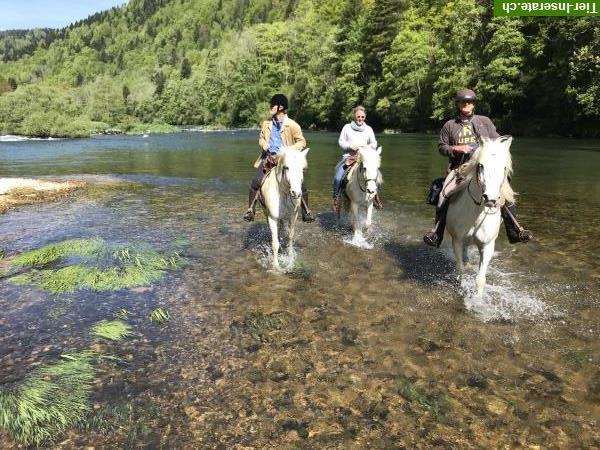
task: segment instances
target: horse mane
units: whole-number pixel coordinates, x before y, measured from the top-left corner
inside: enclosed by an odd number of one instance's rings
[[[375,149],[367,148],[362,148],[358,150],[358,161],[363,161],[368,164],[369,163],[374,163],[378,169],[381,164],[381,158],[379,153]]]
[[[489,138],[482,138],[482,145],[476,150],[471,158],[460,170],[460,172],[467,182],[475,175],[477,166],[481,161],[485,160],[489,152],[494,148],[499,147],[503,148],[506,153],[506,162],[507,176],[501,188],[501,195],[504,200],[509,203],[514,203],[517,194],[512,188],[508,180],[513,172],[512,163],[512,159],[510,151],[510,144],[506,146],[505,142],[510,137],[506,136],[501,136],[495,139]]]
[[[370,148],[360,148],[357,153],[357,163],[362,161],[366,164],[374,164],[378,170],[381,165],[381,158],[380,154],[377,150]],[[379,170],[376,183],[380,186],[383,182],[383,178]],[[353,168],[354,170],[359,164],[355,164]]]
[[[300,164],[303,171],[307,166],[307,162],[306,157],[301,157],[302,152],[294,148],[290,147],[281,147],[278,153],[278,162],[275,168],[271,171],[275,173],[277,179],[280,179],[282,174],[284,163],[289,164],[294,170],[296,167],[296,165]],[[267,180],[271,174],[267,174]]]

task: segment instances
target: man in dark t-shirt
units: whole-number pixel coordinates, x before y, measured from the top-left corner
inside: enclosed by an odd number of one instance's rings
[[[436,210],[435,227],[423,237],[425,243],[432,246],[439,247],[443,238],[449,197],[455,192],[458,185],[457,169],[469,160],[474,151],[479,147],[482,138],[490,138],[495,139],[499,136],[493,123],[488,117],[474,114],[476,94],[469,89],[461,89],[457,94],[455,98],[458,110],[458,114],[456,118],[447,121],[442,128],[438,145],[439,151],[442,155],[449,157],[449,169],[440,194]],[[504,220],[508,238],[510,243],[527,242],[532,237],[530,232],[520,227],[516,220],[516,207],[513,203],[504,205],[501,210],[502,216]]]

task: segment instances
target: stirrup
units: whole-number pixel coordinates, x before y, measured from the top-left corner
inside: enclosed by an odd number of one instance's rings
[[[243,219],[249,222],[251,222],[254,220],[255,214],[252,208],[248,208],[243,217]]]
[[[530,231],[525,229],[521,229],[519,232],[519,241],[525,243],[533,239],[533,235]]]
[[[530,231],[523,228],[516,229],[507,227],[507,234],[508,240],[510,244],[523,243],[529,242],[533,237],[532,233]]]
[[[375,195],[373,202],[373,206],[377,209],[379,210],[383,209],[383,204],[379,196],[380,195]]]
[[[312,211],[309,210],[305,211],[303,209],[302,214],[302,221],[305,222],[313,222],[317,219],[316,218],[312,212]]]
[[[436,232],[430,231],[423,236],[423,240],[427,245],[438,248],[440,247],[441,243]]]

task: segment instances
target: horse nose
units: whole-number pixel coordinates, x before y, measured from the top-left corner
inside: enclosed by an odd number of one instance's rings
[[[301,192],[295,191],[291,191],[291,194],[292,198],[297,199],[301,197]]]

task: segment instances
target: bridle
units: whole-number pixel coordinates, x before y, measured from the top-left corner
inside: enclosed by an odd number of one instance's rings
[[[475,177],[477,181],[477,184],[480,188],[482,192],[478,202],[471,192],[471,184],[473,180],[472,176],[467,186],[467,190],[471,199],[477,206],[481,206],[483,202],[483,198],[485,190],[485,181],[482,183],[480,182],[481,178],[481,174],[483,169],[483,165],[479,162],[477,165]]]
[[[362,192],[366,193],[367,191],[367,182],[372,181],[376,182],[377,181],[376,177],[375,179],[369,178],[364,178],[364,186],[360,184],[361,177],[360,175],[362,174],[364,167],[362,160],[357,168],[357,184]]]
[[[477,165],[475,176],[477,184],[481,190],[481,195],[478,202],[471,191],[471,184],[473,180],[473,176],[469,181],[467,186],[467,190],[469,195],[472,200],[477,206],[481,206],[484,201],[484,195],[486,187],[485,180],[482,183],[481,179],[481,175],[483,170],[483,164],[479,163]],[[504,175],[502,185],[506,179],[507,175],[507,169],[505,166],[504,171]]]

